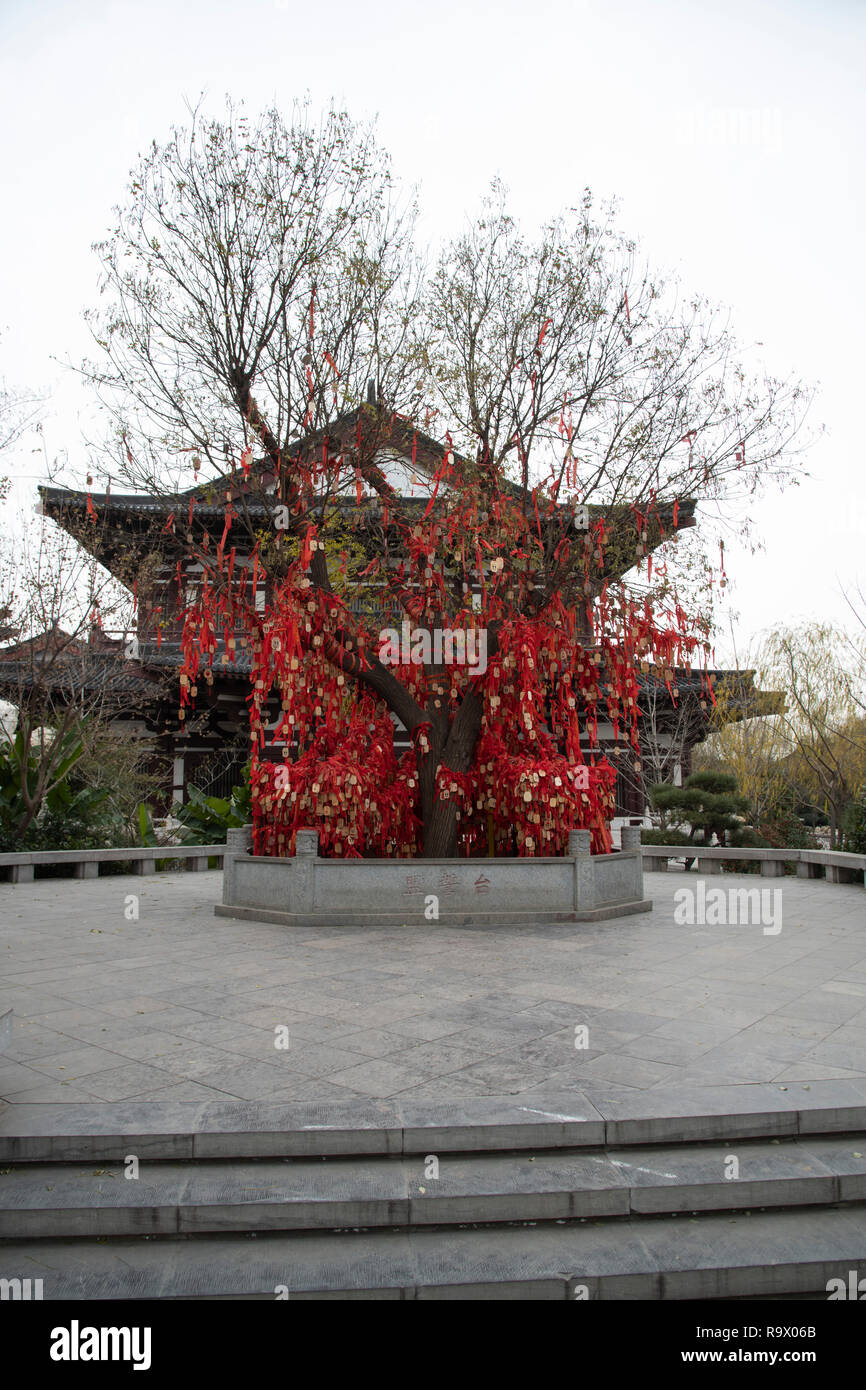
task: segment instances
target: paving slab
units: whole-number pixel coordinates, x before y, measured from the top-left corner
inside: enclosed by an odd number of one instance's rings
[[[860,886],[790,878],[780,879],[784,921],[780,934],[766,937],[760,927],[681,927],[674,921],[675,893],[699,875],[648,873],[653,912],[599,923],[546,923],[492,931],[433,924],[404,933],[392,926],[303,929],[213,917],[222,874],[208,873],[0,884],[0,945],[5,969],[0,1009],[13,1008],[10,1037],[0,1059],[0,1097],[15,1104],[119,1100],[196,1093],[195,1085],[235,1100],[289,1099],[319,1086],[322,1097],[409,1099],[538,1094],[547,1091],[649,1095],[678,1086],[811,1084],[866,1078],[866,899]],[[724,875],[713,887],[753,888],[753,876]],[[290,1049],[275,1057],[274,1028],[288,1028]],[[139,920],[129,923],[123,914],[131,890],[139,900]],[[588,1030],[579,1050],[567,1045],[577,1027]]]

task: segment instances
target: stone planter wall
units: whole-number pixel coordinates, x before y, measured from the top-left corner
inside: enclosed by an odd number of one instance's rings
[[[296,925],[350,926],[423,925],[435,922],[457,924],[525,924],[549,921],[592,921],[650,909],[652,904],[644,898],[639,829],[623,829],[623,850],[604,856],[589,855],[589,831],[572,832],[567,857],[522,859],[338,859],[318,857],[318,834],[310,830],[298,832],[296,856],[289,858],[254,857],[250,853],[251,827],[229,832],[224,859],[224,900],[214,908],[218,915]]]

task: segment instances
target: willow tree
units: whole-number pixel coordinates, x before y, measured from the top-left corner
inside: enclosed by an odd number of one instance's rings
[[[475,222],[425,268],[416,251],[412,200],[401,199],[371,134],[333,111],[317,126],[298,108],[288,126],[272,111],[251,128],[230,111],[226,121],[195,119],[140,162],[112,235],[99,247],[108,306],[92,320],[102,359],[87,368],[115,422],[112,478],[176,500],[167,545],[199,565],[203,581],[185,616],[181,705],[189,709],[220,652],[249,657],[256,848],[286,853],[300,824],[316,824],[327,853],[560,852],[570,827],[591,827],[595,849],[608,848],[614,771],[598,749],[598,716],[634,742],[639,712],[638,670],[653,671],[676,699],[676,669],[703,654],[710,638],[706,611],[691,623],[684,606],[700,549],[679,539],[701,497],[714,504],[788,474],[806,396],[797,384],[747,377],[728,328],[706,304],[654,279],[590,196],[530,237],[519,230],[496,187]],[[429,646],[437,633],[461,651],[484,638],[486,665],[449,662]],[[391,745],[394,719],[409,730],[413,749],[398,760]],[[285,754],[282,765],[261,757],[265,728]],[[724,584],[723,555],[703,573]],[[403,459],[405,488],[386,460]],[[264,579],[268,598],[262,611],[254,599]]]
[[[830,848],[839,848],[841,820],[846,807],[866,785],[866,668],[863,644],[830,623],[805,623],[795,626],[779,626],[765,638],[762,665],[768,676],[784,693],[785,706],[778,720],[778,733],[784,749],[782,767],[787,780],[811,798],[814,807],[827,813],[830,831]]]

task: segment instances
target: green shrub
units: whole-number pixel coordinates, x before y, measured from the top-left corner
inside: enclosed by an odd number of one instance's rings
[[[692,843],[689,837],[685,832],[675,829],[665,829],[653,827],[641,830],[641,843],[652,845],[681,845],[688,846]]]
[[[191,845],[221,844],[226,842],[228,829],[248,825],[251,819],[250,763],[243,770],[243,780],[233,789],[229,798],[224,798],[206,795],[193,785],[187,787],[188,800],[185,804],[175,803],[170,813],[180,824],[178,835],[181,843]],[[159,843],[148,807],[142,804],[138,808],[139,844],[155,847]]]
[[[38,754],[25,746],[20,732],[0,745],[0,850],[7,852],[94,849],[129,843],[129,837],[121,820],[106,804],[110,791],[92,787],[80,778],[77,769],[83,746],[77,735],[68,735],[63,739],[52,775],[55,783],[43,797],[37,813],[23,832],[19,829],[27,817],[27,805],[22,789],[22,783],[32,799],[37,798],[40,770]]]
[[[750,848],[769,848],[773,847],[770,841],[752,827],[744,825],[730,832],[728,838],[729,847]]]
[[[732,774],[721,772],[704,770],[695,772],[688,777],[683,785],[690,790],[705,792],[715,795],[733,795],[738,798],[738,789],[736,777]]]
[[[819,848],[819,844],[811,827],[805,823],[801,817],[789,811],[759,824],[759,831],[770,846],[780,848],[814,849]]]
[[[728,773],[703,771],[691,774],[681,786],[659,782],[648,789],[651,806],[661,813],[663,820],[670,819],[688,824],[690,833],[685,842],[698,846],[711,844],[714,835],[723,846],[726,842],[726,835],[741,830],[742,822],[739,818],[747,808],[747,799],[737,793],[736,779]],[[665,836],[671,833],[662,826]]]

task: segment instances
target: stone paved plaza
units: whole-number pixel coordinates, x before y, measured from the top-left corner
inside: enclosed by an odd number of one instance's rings
[[[698,885],[696,875],[647,873],[645,882],[654,912],[597,923],[504,928],[298,929],[216,918],[222,874],[173,872],[146,878],[111,876],[96,881],[57,879],[0,888],[0,1011],[14,1008],[13,1041],[0,1056],[0,1096],[13,1103],[245,1100],[347,1101],[373,1097],[440,1100],[577,1091],[587,1095],[728,1083],[800,1083],[866,1076],[866,893],[862,887],[724,875],[706,885],[782,890],[783,929],[773,936],[757,926],[679,926],[674,921],[674,891]],[[277,1028],[289,1029],[289,1049],[275,1047]],[[586,1047],[575,1048],[575,1026],[587,1025]]]

